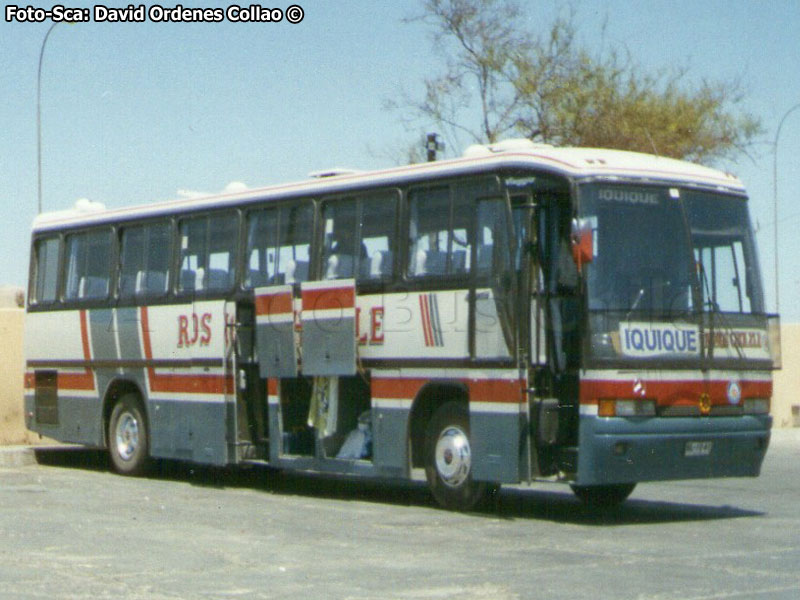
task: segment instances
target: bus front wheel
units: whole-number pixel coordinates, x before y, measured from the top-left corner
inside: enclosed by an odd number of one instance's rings
[[[108,428],[108,444],[110,457],[114,470],[121,474],[128,475],[139,475],[145,472],[149,464],[148,429],[144,411],[138,397],[133,394],[126,394],[117,401],[111,413]]]
[[[575,485],[571,486],[573,493],[586,505],[592,508],[613,508],[623,503],[633,491],[636,485],[634,482],[629,484],[602,485],[592,486],[579,486]]]
[[[469,415],[465,404],[460,402],[447,402],[437,409],[427,427],[425,442],[425,464],[426,476],[432,495],[439,504],[447,509],[465,511],[472,509],[487,497],[489,486],[486,482],[477,482],[472,479],[472,460],[469,423]]]

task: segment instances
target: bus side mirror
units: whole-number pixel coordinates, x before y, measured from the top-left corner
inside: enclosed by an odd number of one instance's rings
[[[573,219],[572,224],[571,240],[572,254],[573,258],[580,272],[583,263],[592,263],[594,256],[593,224],[590,219]]]

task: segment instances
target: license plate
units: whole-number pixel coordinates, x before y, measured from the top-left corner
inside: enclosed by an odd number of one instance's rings
[[[713,441],[691,441],[686,443],[684,454],[687,457],[701,457],[710,455],[713,445]]]

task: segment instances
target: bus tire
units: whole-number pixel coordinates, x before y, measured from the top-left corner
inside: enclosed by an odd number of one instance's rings
[[[472,479],[472,460],[470,438],[469,417],[466,405],[461,402],[447,402],[436,410],[427,426],[425,441],[425,468],[428,485],[435,500],[444,508],[461,511],[469,511],[486,498],[489,490],[489,484],[485,482],[477,482]]]
[[[627,484],[602,485],[592,486],[579,486],[575,485],[571,486],[573,493],[587,506],[591,508],[600,508],[600,509],[617,507],[625,501],[633,491],[636,485],[634,482]]]
[[[108,447],[112,465],[115,471],[124,475],[140,475],[144,473],[149,465],[149,449],[148,445],[149,433],[145,414],[138,396],[129,393],[124,395],[116,402],[109,418],[108,431]]]

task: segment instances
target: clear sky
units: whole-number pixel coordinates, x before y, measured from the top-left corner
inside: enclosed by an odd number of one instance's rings
[[[56,26],[47,42],[42,72],[43,209],[66,209],[83,197],[114,207],[174,198],[193,191],[218,192],[234,180],[255,186],[305,178],[309,172],[334,166],[368,169],[394,164],[393,155],[432,126],[410,132],[383,103],[402,89],[419,92],[421,79],[438,65],[424,24],[402,22],[420,11],[418,1],[296,0],[306,13],[302,23],[84,23]],[[625,50],[646,70],[686,64],[694,81],[741,78],[746,95],[744,107],[762,120],[766,132],[754,155],[717,166],[740,175],[749,190],[769,307],[774,309],[773,142],[781,117],[800,100],[800,0],[577,0],[573,2],[525,1],[527,18],[518,25],[536,31],[545,30],[556,14],[573,6],[582,40],[592,49],[602,43]],[[0,202],[4,209],[0,229],[0,284],[26,285],[30,224],[36,213],[36,82],[40,47],[50,23],[10,23],[0,20],[0,91]],[[777,159],[780,239],[780,306],[785,322],[800,320],[800,128],[800,108],[786,119],[779,140]],[[230,3],[185,1],[182,6],[227,7]],[[285,9],[292,1],[261,4]],[[67,8],[93,5],[62,0]],[[604,20],[608,22],[604,40],[600,36]]]

